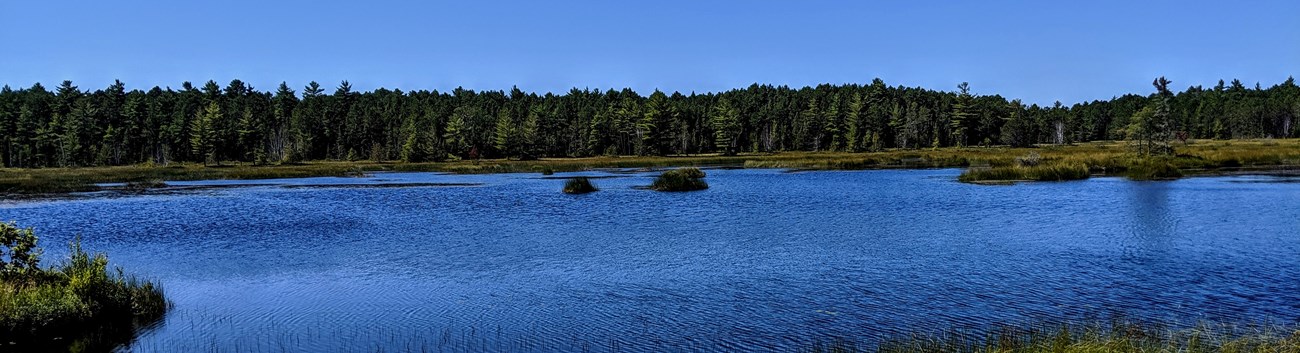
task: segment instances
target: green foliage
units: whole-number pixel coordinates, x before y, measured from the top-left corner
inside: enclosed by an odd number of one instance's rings
[[[999,182],[1012,181],[1059,181],[1087,179],[1090,174],[1088,166],[1080,164],[1051,164],[1049,165],[1041,165],[1025,166],[1021,165],[984,168],[971,168],[962,173],[959,177],[959,181],[966,182],[984,182],[995,181]]]
[[[1157,95],[1122,95],[1110,100],[1041,107],[992,95],[973,95],[965,83],[952,92],[889,86],[878,78],[868,85],[850,84],[795,88],[761,85],[718,93],[689,94],[656,92],[644,97],[629,89],[600,91],[574,89],[565,94],[541,95],[519,91],[406,91],[382,89],[358,93],[345,81],[331,95],[313,81],[298,94],[283,83],[273,92],[260,92],[236,79],[224,87],[211,80],[198,87],[186,81],[179,89],[126,90],[120,81],[99,90],[85,91],[67,81],[51,92],[39,84],[24,89],[0,88],[0,162],[6,167],[75,167],[183,162],[210,163],[229,161],[257,163],[349,159],[349,154],[378,161],[400,159],[415,163],[447,159],[579,157],[606,155],[664,155],[799,151],[874,151],[1004,144],[1014,147],[1129,138],[1142,155],[1168,155],[1171,136],[1199,139],[1287,138],[1300,136],[1300,90],[1291,79],[1271,87],[1247,87],[1238,80],[1212,88],[1193,87],[1178,93],[1168,91],[1168,81],[1157,80]]]
[[[214,125],[216,121],[222,120],[222,115],[220,105],[215,101],[209,103],[203,112],[199,113],[195,118],[190,128],[191,133],[190,146],[194,155],[202,157],[205,165],[214,163],[218,161],[215,148],[217,144],[218,134]]]
[[[714,132],[713,139],[715,148],[725,155],[734,155],[737,151],[740,126],[739,116],[739,112],[728,100],[720,100],[712,109],[709,121],[710,125]]]
[[[1174,135],[1173,131],[1169,100],[1171,95],[1167,87],[1171,82],[1160,76],[1153,84],[1157,89],[1157,94],[1153,99],[1155,103],[1145,107],[1133,116],[1127,129],[1128,139],[1137,153],[1143,156],[1163,156],[1172,155],[1174,151],[1171,141]]]
[[[703,171],[697,168],[689,167],[670,170],[663,172],[660,176],[655,179],[650,188],[657,191],[691,191],[707,189],[708,187],[707,183],[702,180],[706,175]]]
[[[574,177],[576,178],[571,178],[566,182],[562,191],[568,194],[583,194],[593,192],[599,190],[585,177]]]
[[[31,268],[19,273],[11,273],[0,280],[0,339],[7,341],[41,340],[53,337],[66,337],[89,333],[104,325],[127,325],[160,318],[171,305],[165,299],[161,286],[124,275],[120,269],[110,273],[108,266],[108,258],[102,253],[91,254],[82,249],[79,240],[70,243],[70,259],[60,267],[47,269]],[[11,224],[0,226],[0,233],[18,229]],[[24,236],[31,236],[34,244],[35,239],[29,228]]]
[[[1129,165],[1125,174],[1132,180],[1164,180],[1181,178],[1183,174],[1180,169],[1163,159],[1148,159]]]
[[[42,251],[37,246],[37,239],[33,228],[21,229],[14,223],[0,223],[0,280],[22,278],[39,270],[39,262]]]

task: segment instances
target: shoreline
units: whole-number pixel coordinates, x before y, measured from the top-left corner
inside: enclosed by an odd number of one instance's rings
[[[1073,180],[1096,176],[1126,176],[1130,168],[1148,161],[1135,158],[1123,142],[1093,142],[1070,145],[1052,145],[1029,148],[990,147],[957,147],[916,150],[891,150],[876,152],[784,152],[743,154],[728,156],[715,154],[672,156],[627,156],[517,160],[501,159],[420,163],[406,163],[390,161],[316,161],[293,164],[267,165],[232,164],[216,166],[180,163],[164,166],[143,165],[77,168],[0,169],[0,199],[40,198],[82,192],[147,190],[165,186],[164,181],[233,180],[360,176],[372,172],[439,172],[465,174],[574,172],[588,170],[687,167],[760,168],[800,170],[866,170],[891,169],[967,168],[967,172],[994,169],[1014,169],[1027,156],[1034,156],[1035,168],[1061,165],[1086,169],[1087,173],[1066,178],[1028,178],[1019,175],[997,178],[975,178],[961,181],[976,184],[1004,184],[1027,180]],[[1195,141],[1178,147],[1178,156],[1164,158],[1161,162],[1181,172],[1180,176],[1257,175],[1300,175],[1300,139],[1279,140],[1225,140]],[[120,187],[100,187],[112,183],[123,183]],[[1158,176],[1146,180],[1177,179]]]

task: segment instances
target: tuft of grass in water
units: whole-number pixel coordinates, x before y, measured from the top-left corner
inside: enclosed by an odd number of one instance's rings
[[[706,175],[703,171],[697,168],[689,167],[675,169],[663,172],[652,184],[650,188],[657,191],[691,191],[707,189],[708,187],[707,183],[702,180]]]
[[[157,320],[171,307],[159,284],[123,274],[121,269],[109,271],[107,255],[100,253],[89,253],[81,247],[80,240],[70,243],[70,258],[62,265],[52,268],[31,268],[21,271],[7,268],[0,280],[0,341],[30,344],[38,346],[65,344],[78,344],[74,338],[98,335],[106,327],[128,327]],[[21,230],[11,223],[0,223],[3,232],[18,231],[31,235],[31,229]]]
[[[587,177],[576,177],[570,179],[566,182],[562,191],[568,194],[583,194],[598,191],[598,189],[591,183]]]

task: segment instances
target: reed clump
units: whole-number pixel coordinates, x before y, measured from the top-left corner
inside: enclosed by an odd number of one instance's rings
[[[101,329],[108,326],[127,327],[159,319],[171,306],[165,298],[162,287],[156,283],[125,275],[120,268],[113,271],[108,270],[108,257],[102,253],[89,253],[82,248],[78,240],[70,243],[70,257],[64,264],[50,268],[39,267],[40,249],[35,246],[36,237],[32,228],[22,229],[11,223],[0,223],[0,249],[7,261],[0,270],[0,341],[41,345],[57,340],[95,334]]]
[[[562,191],[567,194],[584,194],[599,191],[590,181],[588,177],[575,177],[567,180]]]
[[[707,189],[709,185],[702,179],[707,175],[702,170],[692,167],[674,169],[663,172],[652,184],[650,188],[657,191],[691,191]]]

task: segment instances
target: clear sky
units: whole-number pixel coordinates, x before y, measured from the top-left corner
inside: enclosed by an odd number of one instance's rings
[[[180,82],[241,79],[264,91],[286,81],[297,90],[313,79],[332,89],[345,78],[357,89],[507,89],[514,84],[526,91],[561,92],[577,87],[703,92],[745,87],[754,82],[796,86],[870,81],[878,76],[890,84],[949,90],[967,80],[977,94],[998,94],[1035,103],[1104,99],[1125,93],[1149,93],[1153,77],[1167,75],[1179,89],[1198,84],[1210,86],[1222,78],[1270,86],[1300,72],[1300,1],[815,1],[391,1],[197,1],[175,0],[71,1],[0,1],[0,83],[23,88],[39,81],[50,87],[67,78],[84,89],[99,89],[120,78],[131,88],[178,87]]]

